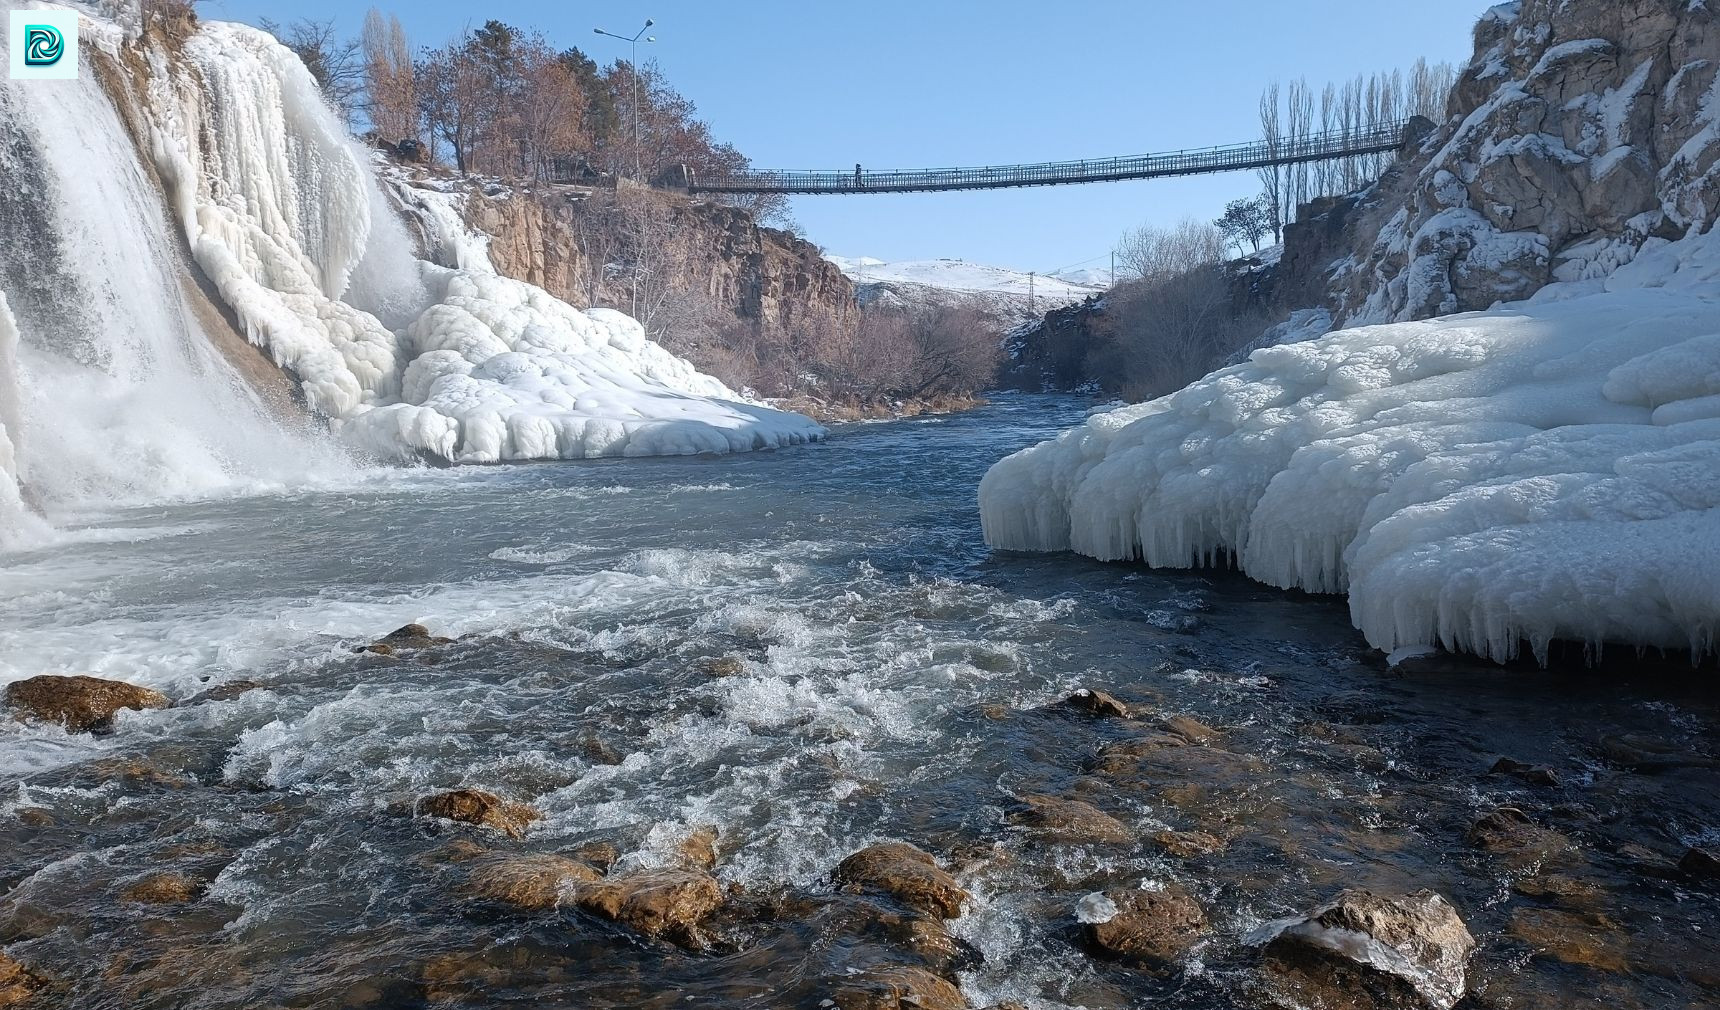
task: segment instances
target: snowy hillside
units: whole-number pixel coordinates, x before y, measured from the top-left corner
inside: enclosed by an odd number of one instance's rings
[[[1138,559],[1167,568],[1236,562],[1249,576],[1280,587],[1349,594],[1353,621],[1382,651],[1433,644],[1506,660],[1526,641],[1540,659],[1554,639],[1714,651],[1720,626],[1720,312],[1720,236],[1700,236],[1674,244],[1654,239],[1634,263],[1607,280],[1553,285],[1528,302],[1481,313],[1347,330],[1312,341],[1267,348],[1168,397],[1094,417],[1085,425],[997,463],[981,483],[980,498],[987,541],[1000,549],[1078,552],[1106,560]]]
[[[1029,316],[1030,305],[1035,314],[1076,303],[1105,290],[1089,272],[1066,277],[1038,274],[953,259],[939,259],[890,262],[868,257],[826,256],[857,286],[862,304],[894,300],[904,304],[955,299],[977,300],[1012,321]]]

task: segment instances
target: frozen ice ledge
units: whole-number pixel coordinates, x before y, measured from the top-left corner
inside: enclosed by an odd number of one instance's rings
[[[457,270],[421,260],[364,155],[324,104],[301,61],[266,34],[239,25],[205,22],[182,48],[191,73],[158,49],[147,53],[152,71],[146,100],[152,155],[193,254],[254,342],[299,381],[308,405],[351,441],[386,456],[429,454],[457,463],[746,451],[818,440],[825,431],[810,419],[753,402],[651,341],[638,321],[612,309],[575,309],[537,287],[497,275],[485,254],[481,236],[431,235],[433,243],[463,250]],[[455,207],[424,219],[448,232],[464,228]]]
[[[1320,593],[1348,593],[1352,620],[1374,647],[1388,651],[1432,645],[1506,661],[1527,646],[1543,663],[1554,640],[1689,650],[1698,658],[1713,653],[1720,604],[1720,241],[1711,235],[1652,245],[1607,280],[1553,285],[1528,301],[1483,312],[1340,331],[1310,342],[1266,348],[1165,398],[1095,416],[1083,425],[995,464],[980,485],[980,501],[987,543],[1004,550],[1063,551],[1171,568],[1233,563],[1259,582]]]

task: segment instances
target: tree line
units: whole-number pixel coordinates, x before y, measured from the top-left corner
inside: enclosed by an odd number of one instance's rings
[[[353,129],[370,133],[403,153],[448,166],[461,175],[485,175],[514,180],[579,182],[610,178],[655,179],[674,166],[685,165],[702,174],[724,174],[747,167],[749,160],[732,145],[717,140],[692,101],[676,90],[655,63],[638,66],[620,58],[604,66],[576,47],[559,48],[541,32],[492,19],[437,46],[413,46],[397,16],[370,8],[357,39],[342,39],[332,20],[301,19],[285,25],[265,21],[262,26],[296,52]],[[778,197],[731,200],[765,219],[786,218],[786,200]]]

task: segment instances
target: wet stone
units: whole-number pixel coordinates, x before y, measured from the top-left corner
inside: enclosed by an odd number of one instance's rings
[[[676,849],[676,855],[687,868],[709,871],[714,868],[718,860],[716,844],[719,836],[717,827],[706,825],[692,830]]]
[[[1096,717],[1119,718],[1126,719],[1131,717],[1131,711],[1128,705],[1108,693],[1092,689],[1083,688],[1075,691],[1062,703],[1064,707]]]
[[[1032,795],[1021,798],[1022,807],[1009,815],[1012,823],[1029,829],[1046,841],[1075,844],[1088,843],[1125,844],[1134,840],[1134,833],[1121,821],[1086,802],[1040,795]]]
[[[844,859],[834,871],[833,878],[839,884],[858,889],[873,889],[890,894],[905,905],[949,918],[958,917],[968,894],[950,874],[939,867],[931,855],[911,845],[903,843],[883,843],[868,847]]]
[[[1570,906],[1585,907],[1597,903],[1604,895],[1604,889],[1594,882],[1562,874],[1539,874],[1520,879],[1513,884],[1513,890],[1524,896]]]
[[[458,789],[431,795],[418,800],[414,808],[416,815],[441,818],[496,829],[516,838],[522,837],[527,825],[542,818],[542,814],[529,805],[507,801],[490,792],[473,789]]]
[[[1181,958],[1207,929],[1206,917],[1200,903],[1181,888],[1168,887],[1159,890],[1117,889],[1091,894],[1081,900],[1075,912],[1086,944],[1094,953],[1138,963],[1151,969],[1163,969]]]
[[[180,904],[194,901],[202,891],[203,884],[180,873],[165,872],[152,874],[126,887],[121,894],[122,900],[133,903],[158,904]]]
[[[224,683],[199,693],[188,700],[187,704],[195,704],[228,701],[236,699],[249,692],[263,688],[263,684],[250,680],[236,680]]]
[[[1531,785],[1549,787],[1559,786],[1560,781],[1556,773],[1547,767],[1531,765],[1508,758],[1501,758],[1490,768],[1490,774],[1512,776]]]
[[[1692,876],[1713,880],[1720,880],[1720,854],[1700,847],[1692,847],[1687,851],[1678,864],[1681,871]]]
[[[421,624],[413,623],[398,628],[369,645],[358,648],[355,652],[368,652],[381,655],[392,656],[405,651],[415,651],[454,643],[452,638],[433,636],[427,627]]]
[[[1222,838],[1204,831],[1167,831],[1156,832],[1153,836],[1153,841],[1163,852],[1180,859],[1193,859],[1221,852],[1228,846]]]
[[[1520,809],[1513,807],[1501,807],[1477,819],[1466,835],[1466,840],[1471,846],[1491,853],[1526,859],[1539,859],[1572,849],[1571,843],[1561,834],[1538,826]]]
[[[46,986],[44,980],[30,971],[21,964],[0,952],[0,1008],[24,1007]]]
[[[1563,963],[1608,972],[1622,973],[1630,970],[1628,937],[1619,925],[1603,914],[1596,912],[1580,912],[1548,908],[1519,908],[1513,912],[1507,932],[1535,949],[1537,955],[1552,958]]]
[[[570,854],[574,858],[589,865],[606,874],[619,858],[620,852],[617,846],[609,842],[591,842],[574,849]]]
[[[161,692],[127,683],[86,676],[43,675],[11,683],[6,688],[5,701],[19,717],[61,723],[71,732],[97,732],[111,729],[115,715],[122,710],[165,709],[171,701]]]
[[[706,873],[680,870],[654,870],[582,884],[575,889],[574,901],[581,910],[618,923],[646,937],[667,939],[688,946],[699,947],[704,945],[697,927],[723,903],[723,891],[715,879]]]
[[[1193,744],[1207,744],[1217,741],[1222,736],[1217,730],[1191,717],[1179,715],[1168,718],[1162,722],[1161,727],[1167,732],[1181,737]]]
[[[1314,1005],[1368,1008],[1424,1007],[1451,1010],[1467,992],[1467,964],[1477,944],[1459,916],[1445,898],[1427,889],[1400,896],[1382,896],[1364,890],[1347,890],[1305,916],[1269,925],[1249,939],[1265,945],[1268,973],[1303,1002]]]
[[[923,968],[900,966],[873,969],[835,983],[830,991],[829,1004],[837,1010],[967,1010],[968,1004],[958,988],[950,982]]]
[[[534,854],[481,857],[474,861],[468,875],[467,890],[474,897],[503,903],[527,910],[544,910],[556,907],[578,884],[602,881],[602,874],[589,865],[560,855]]]
[[[722,657],[710,657],[700,661],[698,665],[699,670],[706,675],[715,678],[724,678],[742,675],[745,671],[744,661],[737,657],[726,656]]]

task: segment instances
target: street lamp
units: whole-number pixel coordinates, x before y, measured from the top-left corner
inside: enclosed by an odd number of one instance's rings
[[[631,64],[632,78],[632,102],[636,176],[642,176],[640,145],[640,114],[638,93],[639,73],[637,54],[637,46],[643,36],[643,42],[652,43],[656,41],[655,36],[644,36],[645,31],[649,30],[654,24],[654,19],[647,19],[641,29],[632,37],[623,36],[598,28],[594,28],[594,33],[628,42],[632,48]]]

